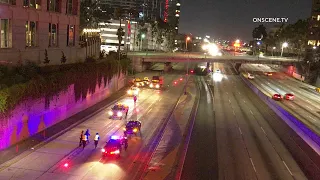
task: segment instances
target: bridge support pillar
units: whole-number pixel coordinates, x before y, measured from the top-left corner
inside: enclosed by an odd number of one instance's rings
[[[237,74],[240,74],[240,71],[241,63],[234,63],[233,66]]]
[[[164,64],[164,72],[167,72],[172,71],[173,68],[171,67],[173,67],[171,62],[167,62],[165,63]]]

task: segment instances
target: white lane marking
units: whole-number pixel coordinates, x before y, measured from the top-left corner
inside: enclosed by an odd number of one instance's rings
[[[250,158],[251,163],[255,172],[257,172],[254,164],[252,160],[252,158]]]
[[[308,106],[305,107],[309,108],[307,109],[314,110]]]
[[[285,166],[291,175],[292,177],[293,175],[292,173],[284,161],[282,161]]]
[[[242,131],[241,131],[240,127],[238,127],[239,129],[240,134],[242,135]]]
[[[263,133],[267,135],[264,129],[263,128],[262,126],[261,128],[263,132]]]
[[[147,112],[147,115],[152,109],[151,107]]]
[[[253,113],[250,109],[250,112],[253,116]]]
[[[245,103],[246,103],[245,99],[244,102]]]
[[[235,114],[234,109],[233,111],[234,116]]]
[[[161,99],[160,97],[158,101],[159,101],[163,98],[161,96]]]
[[[229,98],[229,102],[231,105],[231,100]]]
[[[238,92],[239,94],[241,93],[239,92]]]
[[[308,116],[310,118],[314,121],[316,121],[316,119],[312,118],[314,117]]]

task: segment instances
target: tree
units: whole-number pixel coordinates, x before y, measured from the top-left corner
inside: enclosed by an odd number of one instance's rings
[[[111,9],[109,6],[102,4],[101,4],[96,0],[81,0],[80,9],[80,27],[81,29],[88,28],[98,28],[98,24],[102,22],[108,22],[108,21],[110,18],[112,11],[111,13]]]
[[[124,29],[122,27],[122,18],[125,12],[122,8],[116,8],[114,14],[115,18],[119,19],[120,24],[118,30],[117,29],[118,45],[118,51],[119,61],[120,59],[120,53],[121,43],[123,39],[123,37],[125,34]]]
[[[267,36],[266,27],[262,25],[257,26],[259,27],[254,28],[254,30],[252,32],[252,36],[254,39],[265,40],[263,39],[267,38]]]

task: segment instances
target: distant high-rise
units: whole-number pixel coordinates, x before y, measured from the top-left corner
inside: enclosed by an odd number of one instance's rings
[[[308,37],[308,45],[313,46],[320,46],[320,5],[319,0],[313,0],[312,3],[311,18],[309,22],[310,22]]]

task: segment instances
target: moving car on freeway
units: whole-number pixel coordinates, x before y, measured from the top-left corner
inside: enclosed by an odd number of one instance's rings
[[[125,128],[124,129],[124,135],[126,135],[124,136],[133,134],[137,135],[137,133],[141,133],[141,122],[139,121],[131,120],[129,121],[128,121]]]
[[[272,76],[273,75],[272,72],[265,72],[264,74],[267,76]]]
[[[284,98],[287,100],[294,100],[295,97],[294,94],[290,93],[286,93],[288,94],[285,94]]]
[[[274,94],[272,97],[272,99],[279,101],[283,100],[282,99],[282,96],[279,94]]]
[[[128,95],[131,96],[135,96],[139,95],[139,93],[140,89],[138,87],[132,86],[127,92]]]
[[[119,158],[122,150],[122,146],[126,137],[112,136],[111,136],[110,140],[107,142],[105,146],[101,149],[103,158],[104,157],[109,156],[113,156]]]
[[[248,73],[247,77],[248,75],[248,79],[252,79],[250,80],[254,79],[254,76],[252,74]]]
[[[119,118],[122,119],[124,115],[126,118],[127,112],[128,114],[129,107],[123,104],[117,103],[119,104],[114,105],[114,107],[107,113],[109,114],[111,119],[115,119]]]

